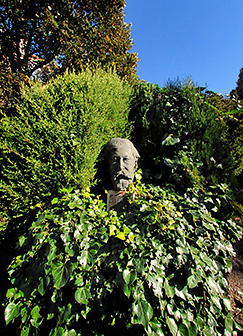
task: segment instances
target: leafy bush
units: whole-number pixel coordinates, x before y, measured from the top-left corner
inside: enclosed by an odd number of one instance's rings
[[[219,117],[224,120],[227,126],[226,134],[230,147],[231,153],[234,159],[234,166],[233,175],[238,178],[238,182],[242,187],[242,177],[243,176],[239,177],[243,170],[243,121],[243,109],[242,102],[235,95],[230,98],[224,97],[222,95],[211,92],[207,97],[207,101],[211,104],[216,108],[217,108]]]
[[[82,193],[78,191],[64,190],[61,198],[54,198],[50,209],[40,213],[38,219],[32,225],[27,239],[24,235],[18,239],[23,253],[16,257],[9,267],[9,272],[13,286],[8,290],[5,316],[6,324],[15,321],[15,328],[19,328],[22,335],[179,335],[231,335],[238,326],[232,321],[231,304],[228,296],[226,275],[231,269],[230,256],[234,255],[230,240],[240,237],[242,231],[231,219],[226,222],[217,220],[212,216],[220,202],[220,197],[213,198],[208,195],[198,195],[190,191],[182,197],[160,187],[146,186],[139,182],[130,186],[129,193],[137,195],[134,200],[130,200],[125,212],[119,215],[114,211],[107,212],[104,202],[87,191]],[[215,206],[209,211],[210,204]]]
[[[103,145],[113,137],[118,136],[127,136],[130,129],[128,122],[129,101],[132,92],[130,86],[111,71],[107,73],[99,69],[93,73],[89,70],[78,74],[66,72],[64,76],[60,76],[44,85],[40,82],[30,81],[29,86],[24,86],[22,90],[22,103],[17,106],[17,113],[11,117],[2,113],[0,128],[1,150],[1,188],[2,208],[6,214],[12,218],[16,215],[20,216],[23,212],[29,213],[31,207],[40,206],[47,200],[54,197],[59,187],[67,185],[74,185],[78,188],[85,188],[93,182],[95,171],[94,165]]]
[[[232,119],[228,121],[228,123],[232,132],[229,132],[229,136],[230,140],[232,154],[234,158],[234,173],[236,177],[241,176],[239,179],[240,186],[243,187],[242,179],[243,174],[243,109],[241,108],[234,117],[232,121]]]
[[[145,176],[151,181],[161,185],[168,183],[172,183],[183,190],[193,185],[199,188],[205,188],[206,183],[210,182],[217,183],[226,182],[232,171],[232,158],[227,138],[225,136],[226,126],[223,120],[219,118],[217,110],[207,102],[206,95],[202,93],[203,88],[197,88],[189,81],[185,83],[168,84],[167,87],[161,88],[157,85],[138,83],[135,87],[135,92],[131,110],[130,119],[134,121],[134,141],[137,146],[142,158],[141,163]]]

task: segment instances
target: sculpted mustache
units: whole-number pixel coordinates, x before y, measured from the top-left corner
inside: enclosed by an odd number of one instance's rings
[[[122,172],[120,172],[116,174],[115,173],[114,180],[125,179],[127,179],[128,180],[132,178],[132,177],[128,175],[130,174],[126,174]]]

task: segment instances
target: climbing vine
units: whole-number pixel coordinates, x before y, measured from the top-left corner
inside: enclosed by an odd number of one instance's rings
[[[176,195],[173,191],[142,184],[137,173],[137,182],[130,186],[128,193],[133,194],[122,214],[106,210],[106,206],[100,197],[92,195],[89,190],[82,192],[70,189],[62,189],[60,198],[53,198],[50,209],[42,209],[37,219],[31,226],[28,237],[22,236],[19,240],[20,253],[9,266],[9,272],[12,284],[7,293],[5,316],[6,324],[15,323],[22,335],[175,335],[231,335],[239,326],[233,321],[226,277],[231,268],[230,258],[233,254],[232,241],[241,236],[241,231],[232,220],[220,221],[214,215],[221,200],[218,196],[198,194],[189,190],[183,197]],[[212,209],[207,206],[212,203],[216,206]]]

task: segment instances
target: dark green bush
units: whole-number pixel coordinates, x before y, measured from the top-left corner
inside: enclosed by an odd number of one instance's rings
[[[115,211],[107,212],[104,202],[87,191],[83,194],[78,191],[64,190],[61,198],[54,198],[50,209],[40,213],[37,221],[32,224],[28,237],[20,236],[19,242],[22,252],[10,265],[9,272],[13,287],[8,289],[5,313],[6,324],[10,324],[14,321],[15,330],[26,336],[31,335],[152,335],[187,335],[231,335],[238,327],[233,321],[226,277],[231,268],[230,258],[233,253],[231,241],[240,237],[242,230],[232,220],[224,221],[217,220],[211,215],[217,211],[221,198],[203,194],[197,194],[189,190],[183,198],[161,187],[147,186],[139,183],[130,186],[130,192],[136,195],[135,200],[131,200],[124,213],[118,216]]]
[[[206,95],[202,93],[203,89],[197,88],[189,81],[184,84],[179,83],[175,84],[168,84],[167,87],[161,88],[156,85],[138,83],[135,87],[135,92],[131,110],[130,119],[134,121],[134,141],[138,148],[142,158],[141,163],[145,176],[151,181],[161,184],[172,183],[183,190],[193,185],[203,189],[207,183],[219,183],[227,181],[232,171],[233,163],[228,141],[225,135],[226,127],[225,123],[219,117],[216,109],[207,102]]]
[[[236,113],[232,119],[232,116],[228,122],[228,123],[230,131],[228,133],[230,141],[232,154],[234,158],[234,173],[237,177],[240,176],[239,182],[241,186],[242,189],[243,185],[243,178],[242,180],[243,172],[243,110],[242,108],[239,110],[235,111]]]
[[[210,93],[207,98],[207,101],[215,107],[217,108],[219,117],[224,120],[227,126],[226,134],[230,147],[231,153],[234,159],[234,166],[233,175],[237,178],[241,188],[243,185],[242,180],[243,162],[243,106],[242,101],[235,96],[230,97],[223,97],[222,95],[211,92]]]
[[[22,90],[22,103],[18,105],[16,114],[12,116],[2,115],[0,127],[1,151],[0,163],[1,167],[1,206],[4,212],[11,218],[27,213],[35,206],[39,207],[57,193],[59,187],[69,185],[82,189],[94,182],[95,170],[94,166],[102,146],[114,136],[127,136],[131,130],[128,121],[129,103],[132,91],[129,85],[120,79],[115,73],[98,70],[93,73],[88,70],[79,74],[68,73],[53,80],[44,85],[40,82],[30,81],[29,86],[24,86]]]

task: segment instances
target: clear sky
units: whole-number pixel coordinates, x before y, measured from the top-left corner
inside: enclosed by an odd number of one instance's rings
[[[169,79],[173,80],[178,78],[182,80],[190,77],[198,86],[206,86],[210,90],[223,94],[229,94],[236,86],[240,70],[243,66],[243,0],[131,0],[127,0],[124,21],[132,24],[133,51],[138,53],[140,59],[137,70],[137,75],[148,82],[163,86]]]

